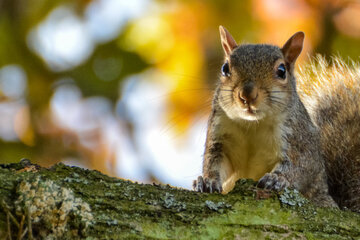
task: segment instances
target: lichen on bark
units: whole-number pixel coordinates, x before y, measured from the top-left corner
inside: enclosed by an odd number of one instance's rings
[[[10,236],[14,239],[20,234],[28,240],[31,236],[35,239],[125,239],[133,238],[144,239],[307,239],[349,239],[360,238],[360,214],[335,209],[315,207],[295,191],[289,190],[279,194],[255,188],[255,181],[242,179],[238,181],[233,191],[226,195],[199,193],[166,185],[137,184],[130,181],[109,177],[98,172],[59,164],[47,169],[32,164],[26,161],[14,164],[0,165],[0,240]]]

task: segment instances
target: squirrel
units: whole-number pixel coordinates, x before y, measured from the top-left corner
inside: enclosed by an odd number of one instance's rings
[[[313,84],[311,78],[315,70],[311,67],[302,71],[303,80],[300,86],[306,86],[298,91],[294,70],[296,61],[302,50],[305,34],[297,31],[282,47],[264,44],[244,44],[238,45],[232,36],[224,27],[219,26],[221,42],[226,57],[221,68],[221,77],[214,94],[211,113],[209,118],[203,163],[203,174],[193,182],[194,191],[227,193],[232,189],[236,181],[241,178],[250,178],[258,181],[258,187],[279,191],[287,187],[295,188],[317,205],[331,207],[347,207],[355,211],[360,209],[360,141],[355,139],[360,139],[360,107],[353,102],[360,103],[360,86],[351,96],[345,85],[339,83],[333,87],[328,87],[330,80],[326,81],[326,73],[320,73],[325,82]],[[350,164],[356,161],[357,165],[347,171],[342,168]],[[354,70],[353,75],[360,79],[360,74]],[[324,67],[318,70],[326,72]],[[329,88],[322,92],[322,87]],[[342,76],[339,80],[346,78]]]

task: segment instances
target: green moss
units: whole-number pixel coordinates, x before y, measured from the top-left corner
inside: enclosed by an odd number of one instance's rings
[[[77,234],[78,238],[97,239],[237,239],[352,239],[360,237],[360,216],[354,213],[335,209],[317,208],[310,203],[306,203],[303,197],[295,191],[290,190],[278,195],[274,193],[256,188],[255,182],[250,180],[242,180],[238,181],[233,191],[226,195],[200,193],[172,187],[168,185],[153,185],[139,184],[115,178],[109,177],[98,172],[58,164],[49,169],[42,168],[25,171],[24,164],[0,165],[0,177],[5,180],[0,182],[0,200],[5,200],[18,220],[22,217],[16,214],[16,208],[20,206],[26,206],[26,199],[33,200],[37,195],[31,195],[30,190],[44,188],[39,192],[57,192],[59,197],[55,210],[67,201],[74,202],[65,215],[70,216],[64,224],[65,229],[87,229]],[[83,210],[77,205],[80,201],[87,204],[93,217],[87,227],[81,215],[88,212]],[[6,214],[0,214],[0,233],[6,229]],[[37,228],[49,229],[53,224],[43,224]],[[19,231],[12,225],[13,237]],[[63,239],[71,239],[70,235],[64,234]],[[64,192],[68,191],[72,197],[68,198]],[[35,231],[34,235],[39,236],[39,231]],[[0,213],[5,213],[5,209],[0,209]]]

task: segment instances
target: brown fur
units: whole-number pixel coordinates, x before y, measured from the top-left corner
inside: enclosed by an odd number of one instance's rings
[[[323,58],[319,57],[299,71],[299,87],[301,90],[301,96],[305,103],[314,122],[320,130],[321,147],[329,180],[329,192],[341,208],[345,207],[354,211],[360,212],[360,78],[359,65],[354,63],[348,65],[338,58],[333,58],[333,65],[329,66]]]
[[[337,206],[329,194],[323,158],[320,149],[319,130],[315,127],[297,93],[294,73],[294,64],[301,51],[304,34],[300,32],[295,34],[282,48],[275,46],[261,44],[257,45],[249,44],[237,46],[229,33],[225,29],[220,28],[221,37],[225,55],[225,60],[229,65],[230,75],[221,77],[220,82],[214,96],[212,111],[209,121],[203,167],[203,174],[194,183],[194,189],[198,191],[213,192],[228,192],[232,188],[235,181],[240,178],[253,178],[259,181],[259,186],[269,189],[281,190],[286,187],[294,187],[317,204],[324,206]],[[281,64],[285,64],[287,72],[284,80],[277,75],[277,70]]]

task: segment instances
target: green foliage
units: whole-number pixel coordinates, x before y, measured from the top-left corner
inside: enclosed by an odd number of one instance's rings
[[[104,44],[98,46],[90,58],[82,65],[70,71],[62,73],[62,76],[72,77],[80,88],[85,96],[103,96],[108,98],[114,103],[119,97],[120,84],[123,79],[129,75],[140,72],[148,66],[137,54],[119,48],[115,40]]]

